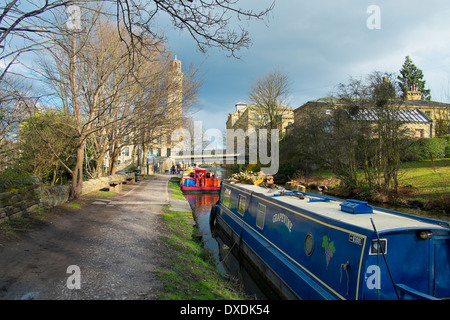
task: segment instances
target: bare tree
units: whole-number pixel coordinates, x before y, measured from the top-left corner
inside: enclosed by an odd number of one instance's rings
[[[59,105],[66,114],[71,114],[74,120],[75,134],[73,138],[77,144],[76,165],[71,169],[62,159],[58,159],[65,168],[73,176],[71,198],[77,197],[81,191],[86,144],[88,138],[113,124],[120,128],[125,127],[123,121],[145,109],[146,103],[139,105],[131,104],[129,112],[123,110],[124,96],[119,93],[119,89],[128,86],[131,81],[130,74],[137,79],[131,72],[138,69],[140,56],[148,57],[146,48],[157,48],[154,43],[161,43],[161,38],[154,27],[156,16],[164,14],[169,16],[174,27],[187,30],[202,51],[210,47],[217,47],[227,50],[233,57],[240,48],[247,47],[250,43],[249,35],[245,30],[235,31],[232,26],[235,19],[263,19],[273,7],[273,3],[269,8],[256,12],[239,8],[239,0],[203,0],[192,2],[169,0],[145,0],[141,1],[113,0],[100,2],[80,0],[76,1],[11,1],[0,7],[0,57],[6,66],[0,76],[0,82],[18,60],[20,55],[31,50],[44,50],[52,46],[51,50],[55,62],[52,68],[47,68],[47,78],[58,95]],[[102,15],[114,20],[121,44],[126,48],[126,54],[115,60],[108,56],[108,50],[101,52],[99,43],[92,43],[97,37],[89,38],[97,32],[95,21]],[[81,15],[66,17],[63,11],[74,4],[83,11]],[[153,108],[152,120],[169,111],[166,104],[164,109]],[[108,135],[109,145],[117,145],[117,132]],[[67,19],[77,19],[75,28],[68,28]],[[97,61],[90,60],[90,53],[95,53]],[[108,120],[104,119],[114,114],[117,107],[120,111]],[[50,151],[52,144],[47,140]],[[87,47],[95,50],[89,53]],[[123,72],[124,65],[128,69]]]
[[[274,2],[268,7],[257,11],[245,9],[239,6],[240,0],[200,0],[192,1],[164,0],[160,1],[152,0],[133,1],[125,0],[121,1],[112,1],[117,3],[117,19],[122,21],[127,27],[128,33],[134,33],[134,30],[144,30],[156,38],[152,24],[155,18],[160,14],[168,16],[176,29],[186,30],[196,43],[198,47],[202,52],[206,52],[208,48],[215,47],[223,49],[232,56],[235,56],[237,51],[250,45],[251,41],[248,31],[240,26],[238,32],[232,27],[233,23],[239,24],[243,20],[264,19],[274,6]]]
[[[217,47],[225,50],[233,56],[240,49],[249,46],[251,42],[248,32],[239,25],[239,33],[233,27],[234,23],[247,19],[264,19],[274,6],[274,2],[268,7],[257,11],[244,9],[239,6],[239,0],[204,0],[192,1],[170,0],[105,0],[100,7],[97,0],[32,0],[25,1],[11,0],[0,5],[0,60],[9,60],[4,71],[8,70],[21,53],[31,50],[46,48],[50,35],[74,33],[74,30],[66,29],[67,23],[57,19],[62,9],[68,9],[72,4],[85,12],[74,11],[76,15],[68,18],[82,20],[87,11],[93,11],[103,14],[116,21],[120,35],[131,40],[127,44],[129,50],[134,50],[137,43],[145,43],[145,40],[160,38],[159,32],[155,27],[155,21],[160,15],[169,17],[174,27],[188,32],[203,52],[212,47]]]
[[[259,122],[258,126],[261,128],[270,129],[278,129],[281,123],[282,116],[288,112],[288,108],[285,106],[289,93],[290,88],[288,76],[284,73],[280,71],[272,71],[256,79],[255,83],[251,86],[251,91],[249,95],[250,103],[254,106],[259,117]]]
[[[396,192],[398,187],[398,174],[402,152],[409,143],[408,129],[402,126],[400,119],[399,112],[402,101],[399,97],[399,92],[395,85],[395,79],[393,75],[379,72],[374,72],[365,79],[352,79],[346,84],[340,84],[337,88],[337,95],[331,99],[329,104],[304,106],[302,121],[296,124],[296,129],[291,139],[298,142],[296,149],[297,160],[311,162],[318,166],[330,169],[348,190],[366,190],[368,196],[375,191],[390,192]]]
[[[30,89],[25,86],[23,81],[14,75],[6,74],[0,82],[0,171],[6,168],[11,168],[17,161],[19,152],[18,137],[18,132],[20,123],[26,116],[26,114],[21,101],[23,93]]]
[[[55,45],[51,53],[52,61],[44,65],[44,72],[66,114],[70,114],[74,120],[75,134],[73,138],[76,142],[76,166],[71,168],[60,159],[65,168],[72,176],[71,198],[75,198],[80,194],[83,180],[83,166],[85,158],[86,140],[96,132],[103,130],[105,126],[113,124],[117,119],[117,106],[118,92],[126,78],[128,71],[126,66],[128,59],[120,39],[114,40],[109,23],[102,20],[98,14],[94,13],[89,17],[91,22],[80,32],[59,36],[54,39]]]

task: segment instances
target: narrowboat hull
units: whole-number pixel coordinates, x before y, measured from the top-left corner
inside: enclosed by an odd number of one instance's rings
[[[181,188],[182,192],[187,194],[204,193],[219,193],[220,191],[220,187],[194,187],[182,186]]]
[[[220,183],[219,178],[214,176],[214,174],[207,170],[201,168],[195,167],[183,173],[183,175],[180,181],[180,187],[183,193],[189,194],[196,193],[216,193],[220,192]]]
[[[447,222],[415,217],[401,213],[371,207],[364,203],[352,200],[346,201],[299,192],[281,193],[251,185],[232,184],[223,181],[219,202],[211,210],[210,224],[213,232],[226,246],[231,253],[258,270],[271,289],[284,299],[355,299],[444,299],[450,297],[450,274],[449,270],[450,248],[450,228]]]

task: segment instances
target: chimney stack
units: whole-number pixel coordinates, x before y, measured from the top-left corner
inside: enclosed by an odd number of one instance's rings
[[[422,94],[421,92],[417,90],[416,86],[415,84],[411,86],[411,90],[409,91],[407,91],[406,98],[406,100],[421,100],[422,98]]]

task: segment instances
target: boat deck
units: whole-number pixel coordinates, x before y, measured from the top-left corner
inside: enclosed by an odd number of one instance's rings
[[[362,228],[372,230],[373,228],[370,218],[372,218],[376,227],[379,232],[398,229],[412,228],[417,229],[437,229],[448,230],[449,224],[445,226],[440,225],[430,222],[422,221],[411,216],[404,216],[390,212],[385,212],[373,207],[373,213],[366,213],[354,214],[342,211],[340,205],[344,200],[335,199],[328,202],[320,201],[313,201],[321,196],[305,195],[305,199],[299,199],[298,197],[286,195],[282,196],[274,196],[280,193],[275,189],[267,189],[256,185],[242,184],[235,184],[235,185],[253,192],[253,196],[263,195],[267,197],[271,197],[279,204],[285,203],[313,213],[318,215],[336,220]],[[294,213],[301,214],[299,211]]]

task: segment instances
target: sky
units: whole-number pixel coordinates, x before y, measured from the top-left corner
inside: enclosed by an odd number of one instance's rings
[[[199,94],[199,110],[194,116],[196,120],[202,121],[203,129],[215,128],[221,130],[225,129],[228,113],[235,111],[235,103],[247,102],[251,86],[257,78],[273,70],[280,70],[288,75],[291,87],[288,105],[296,109],[308,101],[330,95],[339,83],[347,83],[350,77],[361,78],[374,71],[399,73],[406,56],[410,56],[414,64],[423,71],[426,87],[431,89],[432,101],[450,102],[450,0],[318,0],[314,1],[294,0],[276,0],[274,9],[265,21],[242,22],[241,26],[248,30],[252,39],[251,47],[238,52],[240,59],[226,57],[228,53],[214,48],[203,54],[197,49],[194,40],[187,35],[166,25],[165,32],[169,47],[186,68],[191,64],[200,68],[200,73],[205,79]],[[271,5],[271,0],[239,0],[243,8],[260,8]],[[379,15],[371,9],[376,5]]]

